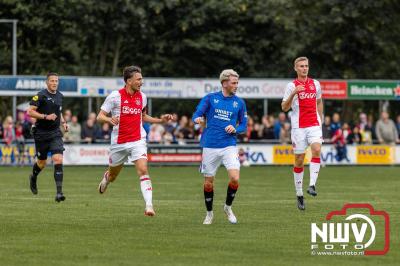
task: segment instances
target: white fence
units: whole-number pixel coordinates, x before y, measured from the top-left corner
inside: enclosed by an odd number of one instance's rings
[[[321,158],[322,163],[329,165],[400,165],[400,146],[384,146],[380,145],[362,146],[347,146],[347,158],[341,161],[337,160],[335,147],[332,145],[323,145],[322,149]],[[292,147],[288,145],[258,144],[239,144],[237,149],[242,149],[250,165],[292,165],[294,158]],[[197,145],[149,145],[148,152],[148,158],[150,163],[157,164],[171,164],[188,165],[198,164],[201,160],[201,148]],[[94,144],[90,145],[86,144],[72,145],[65,145],[64,160],[64,165],[108,165],[109,145],[101,144]],[[6,146],[0,143],[0,165],[13,165],[18,164],[18,160],[23,160],[24,164],[32,164],[34,161],[35,150],[33,144],[27,144],[25,147],[24,157],[19,155],[17,146]],[[307,151],[306,162],[310,160],[310,151]]]

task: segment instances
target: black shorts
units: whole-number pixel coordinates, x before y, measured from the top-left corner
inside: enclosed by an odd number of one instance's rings
[[[39,160],[46,160],[49,152],[53,155],[56,154],[63,154],[64,149],[65,150],[63,145],[64,145],[63,141],[61,137],[50,138],[52,139],[42,140],[35,140],[36,155]]]

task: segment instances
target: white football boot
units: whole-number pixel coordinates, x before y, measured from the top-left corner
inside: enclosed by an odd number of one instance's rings
[[[103,178],[99,184],[98,189],[99,193],[102,194],[106,191],[107,187],[110,182],[108,180],[109,171],[106,171],[104,174]]]
[[[232,210],[231,206],[229,206],[225,204],[224,207],[224,211],[227,216],[228,219],[231,224],[235,224],[237,223],[237,219],[234,214]]]
[[[207,225],[212,224],[213,218],[213,211],[207,211],[207,213],[205,219],[204,218],[203,224]]]

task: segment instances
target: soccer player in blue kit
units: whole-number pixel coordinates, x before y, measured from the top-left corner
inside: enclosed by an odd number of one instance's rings
[[[246,106],[244,100],[235,95],[238,87],[239,75],[232,69],[222,70],[220,77],[220,81],[222,85],[222,91],[211,93],[202,98],[192,118],[195,123],[201,124],[205,127],[201,137],[200,144],[203,149],[201,168],[201,172],[204,176],[204,194],[207,213],[203,224],[211,224],[213,220],[213,193],[214,180],[217,170],[221,163],[226,167],[229,179],[226,201],[223,209],[230,223],[236,224],[237,220],[232,210],[231,206],[239,185],[239,177],[240,163],[238,157],[238,151],[236,145],[236,136],[241,133],[245,133],[247,129],[247,115]]]

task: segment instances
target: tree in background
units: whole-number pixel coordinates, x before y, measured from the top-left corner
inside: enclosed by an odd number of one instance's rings
[[[272,1],[252,0],[185,0],[143,1],[133,0],[97,1],[91,0],[21,1],[1,0],[0,5],[0,18],[18,18],[18,64],[19,74],[43,74],[50,70],[56,70],[64,75],[85,75],[118,76],[122,67],[133,63],[143,66],[146,76],[197,77],[214,77],[222,68],[235,68],[244,77],[288,77],[293,73],[292,60],[301,54],[310,57],[314,73],[319,78],[368,78],[397,79],[400,71],[399,61],[400,47],[397,42],[400,38],[400,6],[396,1],[388,0],[374,1],[370,0],[358,1],[326,0],[276,0]],[[0,74],[11,74],[11,38],[7,24],[0,24]]]

